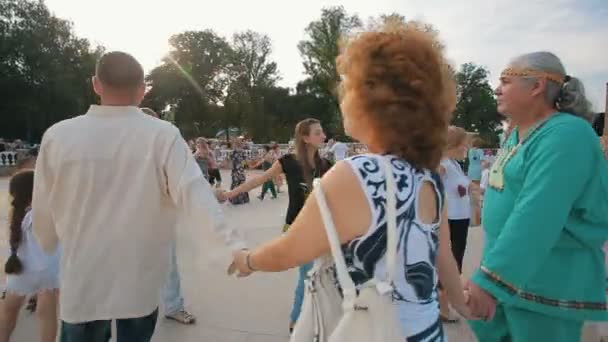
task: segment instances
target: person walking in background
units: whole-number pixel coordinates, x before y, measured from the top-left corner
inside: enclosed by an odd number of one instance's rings
[[[466,158],[469,145],[467,132],[462,128],[454,126],[449,126],[447,134],[447,144],[443,154],[439,169],[445,192],[447,207],[447,216],[450,234],[450,244],[452,252],[457,264],[459,273],[462,273],[462,266],[466,248],[471,215],[471,205],[470,190],[472,187],[472,182],[464,172],[458,162]],[[450,323],[456,322],[455,319],[450,318],[449,306],[441,290],[440,299],[441,317],[443,321]]]
[[[230,160],[232,164],[231,178],[232,178],[231,186],[231,190],[232,190],[238,187],[246,181],[246,168],[247,156],[243,148],[243,138],[239,137],[234,140],[232,146],[233,150],[230,156]],[[249,203],[250,201],[248,192],[244,192],[236,196],[230,198],[230,202],[234,205],[237,205]]]
[[[279,144],[275,143],[272,146],[273,159],[274,159],[273,163],[278,160],[282,157],[282,152],[281,152]],[[275,184],[277,193],[282,193],[281,188],[283,184],[283,176],[284,175],[280,174],[273,178],[274,184]]]
[[[34,184],[34,170],[20,170],[9,180],[9,193],[12,199],[9,227],[10,245],[10,255],[4,268],[7,278],[6,294],[2,306],[4,310],[0,324],[0,342],[9,342],[16,325],[19,312],[28,295],[37,298],[37,305],[36,314],[39,320],[40,342],[55,342],[57,333],[57,312],[59,288],[59,250],[58,246],[50,255],[44,253],[34,237],[32,223],[32,196]]]
[[[263,171],[266,171],[270,169],[275,161],[272,151],[269,145],[264,145],[264,154],[262,160],[258,163],[251,167],[255,169],[261,165]],[[273,199],[277,199],[277,194],[274,183],[272,179],[270,179],[263,184],[261,194],[257,197],[261,200],[263,200],[267,191],[270,191]]]
[[[490,164],[487,160],[483,160],[482,163],[482,172],[480,184],[480,195],[481,195],[480,199],[480,203],[483,203],[483,197],[487,188],[489,179]]]
[[[484,158],[484,152],[481,146],[484,142],[478,137],[473,137],[470,148],[468,148],[467,155],[468,162],[467,175],[472,182],[479,184],[481,177],[481,163]]]
[[[320,122],[315,119],[304,119],[297,124],[295,130],[295,154],[290,153],[283,156],[273,164],[271,168],[259,176],[248,181],[223,195],[227,199],[237,198],[241,194],[246,193],[283,173],[285,174],[288,186],[289,202],[283,232],[287,231],[298,215],[312,189],[312,183],[313,179],[322,177],[328,171],[332,165],[330,161],[321,157],[319,151],[326,138]],[[294,296],[294,303],[291,311],[289,329],[292,330],[299,317],[304,295],[304,281],[308,272],[312,268],[312,263],[307,263],[299,266],[299,275]]]
[[[53,253],[61,240],[62,254],[60,266],[60,295],[61,342],[107,342],[111,334],[111,321],[116,320],[117,342],[150,342],[156,325],[160,290],[167,281],[178,211],[184,215],[181,222],[198,228],[207,228],[203,223],[208,221],[233,251],[245,247],[237,232],[225,225],[223,213],[208,183],[204,178],[179,130],[170,123],[145,114],[138,108],[145,93],[144,73],[142,67],[132,56],[122,52],[108,52],[99,59],[92,82],[95,92],[99,95],[101,105],[92,105],[87,113],[55,124],[44,133],[36,166],[32,208],[33,232],[46,253]],[[205,239],[200,230],[200,236],[192,238]]]
[[[329,151],[333,156],[335,162],[337,162],[346,159],[348,155],[349,147],[345,144],[337,140],[331,139],[332,143],[329,149]]]
[[[448,218],[450,227],[451,245],[454,256],[457,263],[459,271],[462,271],[462,264],[465,253],[469,226],[471,215],[471,210],[470,189],[473,187],[470,179],[463,171],[458,161],[462,161],[466,158],[468,147],[468,139],[466,131],[460,127],[450,126],[448,130],[448,142],[441,161],[440,172],[446,193],[446,198],[448,205]]]
[[[216,157],[216,153],[214,144],[208,141],[208,148],[209,152],[208,155],[208,159],[209,165],[208,163],[209,183],[214,186],[218,189],[221,188],[222,179],[220,169]]]
[[[468,161],[467,174],[472,183],[476,184],[475,190],[478,190],[481,181],[482,169],[481,163],[485,158],[484,150],[481,148],[483,144],[483,140],[478,137],[473,137],[470,148],[468,149],[467,156]],[[470,195],[471,201],[471,226],[478,226],[480,222],[481,211],[480,206],[480,195],[479,191],[471,191]]]
[[[194,158],[199,166],[204,177],[209,181],[209,157],[210,153],[206,139],[202,137],[196,138],[195,145],[196,149],[194,153]]]

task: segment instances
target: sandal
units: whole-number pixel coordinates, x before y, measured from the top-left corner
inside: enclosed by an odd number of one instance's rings
[[[184,309],[182,309],[173,314],[168,315],[164,316],[168,319],[173,320],[179,323],[186,325],[191,325],[195,323],[196,321],[196,317],[191,314]]]

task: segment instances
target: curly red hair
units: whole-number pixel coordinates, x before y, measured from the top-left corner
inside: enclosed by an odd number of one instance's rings
[[[456,99],[456,89],[451,68],[444,58],[442,48],[433,35],[417,24],[403,24],[387,27],[380,31],[361,33],[348,43],[337,59],[338,71],[344,77],[341,92],[353,92],[356,112],[348,114],[350,120],[361,120],[370,128],[373,141],[387,151],[404,158],[415,167],[433,169],[438,167],[446,141],[447,130]]]

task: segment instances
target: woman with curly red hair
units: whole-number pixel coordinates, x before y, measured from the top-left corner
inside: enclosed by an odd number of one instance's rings
[[[441,50],[433,37],[414,25],[404,25],[373,32],[362,33],[348,44],[338,59],[339,70],[343,78],[341,106],[345,131],[353,138],[367,145],[370,153],[349,158],[339,162],[320,180],[345,256],[347,267],[355,284],[360,286],[370,280],[382,278],[386,272],[387,226],[387,181],[381,165],[388,161],[396,183],[398,236],[397,265],[393,296],[401,324],[404,339],[419,341],[444,341],[437,299],[437,283],[440,279],[455,309],[467,317],[468,313],[457,267],[449,246],[449,231],[442,184],[437,173],[446,139],[448,124],[455,100],[455,86]],[[287,233],[250,252],[244,251],[235,254],[235,263],[242,276],[257,271],[275,272],[285,270],[311,261],[330,252],[330,247],[316,197],[310,196]]]

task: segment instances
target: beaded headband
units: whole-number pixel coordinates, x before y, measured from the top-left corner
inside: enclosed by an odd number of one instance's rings
[[[559,74],[529,69],[507,68],[501,72],[501,77],[509,76],[520,77],[525,77],[527,76],[543,78],[553,81],[561,85],[569,80],[569,76],[564,76]]]

